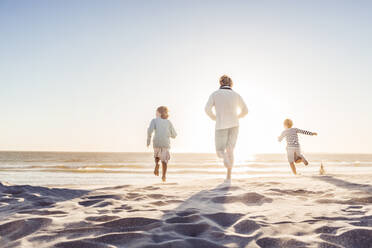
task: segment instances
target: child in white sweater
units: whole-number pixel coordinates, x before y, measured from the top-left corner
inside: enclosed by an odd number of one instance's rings
[[[162,164],[162,179],[164,183],[166,180],[167,165],[170,158],[170,152],[169,154],[170,144],[170,138],[176,138],[177,134],[172,124],[168,119],[168,110],[166,106],[162,106],[157,109],[156,114],[156,118],[152,120],[148,129],[147,134],[147,146],[150,146],[152,134],[155,130],[155,134],[153,139],[153,143],[155,164],[154,174],[159,177],[159,160]]]

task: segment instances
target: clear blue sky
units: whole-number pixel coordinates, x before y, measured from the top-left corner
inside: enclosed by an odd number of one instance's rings
[[[235,83],[235,88],[246,100],[250,113],[242,122],[238,146],[239,152],[244,155],[256,152],[284,152],[284,144],[278,144],[276,138],[281,132],[283,119],[290,116],[297,127],[319,132],[319,137],[304,137],[302,141],[305,152],[372,152],[371,113],[372,69],[372,1],[144,1],[47,1],[23,1],[1,0],[0,5],[0,150],[146,151],[145,142],[146,129],[158,105],[167,105],[171,111],[171,118],[180,136],[173,144],[173,151],[202,152],[213,152],[213,122],[206,117],[203,109],[209,94],[218,87],[218,77],[223,74],[231,75]]]

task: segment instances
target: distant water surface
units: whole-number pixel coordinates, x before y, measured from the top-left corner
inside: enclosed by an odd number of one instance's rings
[[[105,185],[134,184],[139,181],[158,182],[161,180],[152,174],[153,168],[153,158],[151,153],[99,153],[77,152],[0,152],[0,181],[15,184],[48,185]],[[191,154],[173,154],[168,169],[169,173],[168,180],[172,182],[183,180],[206,178],[223,178],[225,170],[221,161],[213,154]],[[310,162],[310,166],[298,165],[298,171],[304,175],[317,175],[321,161],[329,174],[372,174],[372,154],[306,154]],[[245,159],[238,160],[234,169],[234,178],[242,178],[276,176],[291,176],[285,154],[258,154]]]

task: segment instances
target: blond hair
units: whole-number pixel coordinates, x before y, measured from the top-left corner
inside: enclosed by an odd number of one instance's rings
[[[284,122],[284,126],[289,127],[287,128],[291,128],[293,125],[293,121],[290,119],[285,119]]]
[[[221,76],[219,81],[221,86],[229,86],[231,87],[233,83],[232,79],[226,75],[222,75],[224,76]]]
[[[169,115],[168,112],[168,108],[165,106],[161,106],[157,108],[157,113],[158,111],[162,119],[168,119]]]

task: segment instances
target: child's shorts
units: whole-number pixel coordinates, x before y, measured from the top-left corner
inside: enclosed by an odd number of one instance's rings
[[[305,160],[304,156],[301,153],[301,149],[298,147],[287,147],[287,153],[288,161],[289,163],[293,163],[299,159],[301,159]]]
[[[169,163],[167,162],[171,159],[170,158],[169,148],[162,148],[154,147],[154,158],[159,158],[162,162]]]

